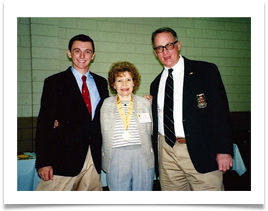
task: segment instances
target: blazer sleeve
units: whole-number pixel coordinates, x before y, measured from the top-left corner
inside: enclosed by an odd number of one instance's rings
[[[212,107],[214,115],[213,116],[212,121],[214,136],[216,138],[217,142],[217,152],[220,153],[225,153],[233,155],[233,144],[230,119],[230,114],[227,95],[224,86],[218,69],[216,65],[213,65],[213,71],[211,71],[211,80],[210,80],[212,88],[211,89],[212,94],[213,98],[211,101],[214,105]]]
[[[36,168],[38,169],[45,166],[49,166],[52,165],[53,156],[53,131],[54,121],[56,118],[56,92],[54,91],[55,87],[55,83],[48,79],[47,78],[44,82],[43,93],[42,92],[40,112],[38,116],[36,134],[36,156],[37,154],[36,163]]]

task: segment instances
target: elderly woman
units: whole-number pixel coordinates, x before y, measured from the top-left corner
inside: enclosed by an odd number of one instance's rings
[[[140,76],[136,67],[132,64],[128,62],[117,62],[111,65],[108,75],[108,82],[111,89],[117,95],[105,99],[101,109],[101,128],[103,141],[102,150],[102,168],[106,173],[107,183],[110,191],[151,191],[153,186],[154,174],[154,154],[151,141],[152,127],[151,103],[146,98],[134,95],[133,93],[138,87],[140,83]]]

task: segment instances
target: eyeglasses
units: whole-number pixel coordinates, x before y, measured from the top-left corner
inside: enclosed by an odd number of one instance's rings
[[[154,48],[155,52],[158,53],[162,53],[164,51],[164,47],[166,50],[173,50],[174,49],[174,45],[179,41],[174,41],[176,42],[166,44],[165,46],[159,46]]]

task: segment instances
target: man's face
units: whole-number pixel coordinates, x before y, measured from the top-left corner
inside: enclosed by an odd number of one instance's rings
[[[83,74],[87,72],[88,71],[91,60],[93,60],[95,53],[93,53],[93,47],[91,42],[74,41],[73,45],[72,46],[71,51],[67,49],[67,53],[68,57],[72,59],[73,65],[76,70]]]
[[[167,50],[165,47],[164,50],[162,53],[157,53],[154,51],[155,54],[163,65],[168,68],[172,68],[179,60],[180,56],[179,55],[179,51],[181,47],[181,44],[179,40],[175,45],[174,43],[174,49],[172,50]],[[162,46],[166,46],[168,43],[172,43],[176,41],[172,34],[168,32],[163,32],[156,35],[154,41],[154,47]]]

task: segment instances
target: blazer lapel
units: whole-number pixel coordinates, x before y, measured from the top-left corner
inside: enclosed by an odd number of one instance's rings
[[[107,97],[105,91],[106,89],[107,91],[107,87],[104,87],[105,84],[103,83],[102,78],[99,77],[95,74],[91,72],[90,74],[91,74],[94,79],[96,85],[100,96],[102,102],[106,97]]]
[[[192,105],[197,104],[196,101],[196,97],[194,96],[196,92],[196,87],[194,82],[195,78],[195,68],[190,60],[189,60],[184,57],[184,75],[183,94],[183,113],[184,119],[187,112],[187,115],[190,111],[189,108],[192,108]]]
[[[153,96],[152,109],[153,114],[155,114],[154,116],[158,115],[157,114],[157,99],[159,87],[159,85],[162,73],[163,73],[164,69],[163,69],[161,73],[157,76],[155,80],[153,81],[151,89],[151,93],[149,93]]]
[[[98,91],[100,96],[100,100],[96,108],[94,118],[93,117],[94,121],[97,119],[99,120],[100,118],[100,109],[103,103],[104,99],[108,97],[109,96],[107,87],[107,83],[105,83],[104,79],[97,75],[91,72],[90,74],[91,74],[94,79]]]

